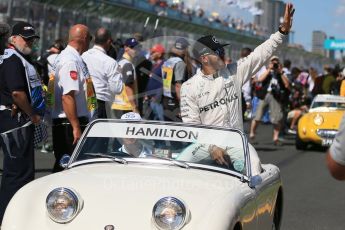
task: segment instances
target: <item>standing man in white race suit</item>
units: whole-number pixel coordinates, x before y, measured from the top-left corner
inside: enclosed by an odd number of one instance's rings
[[[82,59],[81,54],[88,50],[91,38],[88,28],[84,25],[78,24],[71,27],[69,34],[69,42],[67,46],[56,59],[54,66],[54,76],[51,76],[48,84],[47,103],[51,109],[52,121],[53,144],[54,154],[56,159],[53,172],[61,171],[62,169],[59,164],[61,157],[65,154],[71,154],[84,129],[93,115],[96,113],[97,105],[97,101],[93,86],[92,80],[89,73],[86,65]]]
[[[98,118],[107,118],[106,108],[106,104],[113,101],[115,94],[121,93],[123,86],[121,73],[119,71],[119,66],[116,60],[107,55],[107,51],[110,49],[112,41],[111,35],[110,31],[104,28],[99,28],[95,35],[95,45],[89,50],[82,54],[82,58],[86,63],[92,79],[95,89],[97,99],[98,109]]]
[[[236,128],[243,130],[242,110],[241,101],[241,89],[244,83],[250,79],[267,61],[282,44],[285,37],[289,32],[292,25],[292,18],[294,11],[293,5],[288,3],[285,10],[284,21],[279,27],[279,31],[272,35],[269,39],[259,46],[248,56],[233,64],[225,65],[224,60],[224,46],[227,44],[220,44],[218,40],[212,35],[200,38],[193,47],[193,52],[194,56],[201,64],[201,69],[189,80],[182,85],[181,94],[181,113],[183,122],[204,124]],[[210,152],[215,160],[219,162],[224,162],[223,157],[225,153],[216,148],[211,148]],[[256,157],[259,162],[259,160],[254,148],[250,145],[252,164]]]

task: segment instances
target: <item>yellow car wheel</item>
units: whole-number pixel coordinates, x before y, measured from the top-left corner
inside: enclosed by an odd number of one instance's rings
[[[299,136],[297,131],[295,142],[295,146],[297,150],[306,150],[307,148],[308,143],[302,141]]]

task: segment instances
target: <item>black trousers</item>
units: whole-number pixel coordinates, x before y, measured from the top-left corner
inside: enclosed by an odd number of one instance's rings
[[[165,121],[182,122],[180,110],[180,106],[177,100],[171,98],[165,97],[163,97],[164,118]]]
[[[66,154],[70,155],[73,153],[75,146],[73,143],[74,138],[73,135],[73,129],[68,119],[64,118],[60,118],[56,119],[53,119],[52,131],[53,145],[54,152],[55,158],[55,163],[53,168],[53,172],[58,172],[63,170],[64,169],[60,167],[60,160],[62,156]],[[88,123],[88,118],[80,117],[82,118],[77,118],[79,119],[80,127],[82,132],[84,131]]]
[[[3,170],[0,193],[0,223],[2,222],[3,216],[6,208],[10,200],[17,191],[26,184],[34,179],[34,146],[33,142],[34,130],[34,125],[31,125],[24,128],[19,129],[6,135],[6,139],[0,138],[1,147],[4,153]],[[15,128],[20,127],[25,124],[28,120],[22,117],[18,118],[17,116],[11,118],[11,111],[6,110],[4,111],[0,111],[0,133],[2,133]]]
[[[99,100],[97,98],[97,102],[98,108],[97,107],[98,118],[107,118],[106,107],[105,101]]]

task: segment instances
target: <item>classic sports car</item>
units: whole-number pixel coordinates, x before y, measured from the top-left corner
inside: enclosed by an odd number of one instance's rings
[[[345,97],[332,95],[325,95],[317,95],[314,99],[311,105],[309,112],[302,116],[298,123],[298,128],[297,132],[295,145],[297,149],[303,150],[307,149],[308,144],[311,143],[323,146],[330,146],[337,132],[342,118],[345,112]]]
[[[146,121],[106,120],[96,120],[87,127],[72,156],[66,164],[64,171],[38,179],[28,184],[18,191],[8,205],[2,224],[2,230],[73,229],[123,229],[127,230],[144,229],[175,230],[180,229],[189,230],[270,229],[279,229],[282,215],[283,193],[279,169],[275,165],[265,164],[259,174],[253,176],[247,139],[241,131],[216,127]],[[212,155],[215,151],[222,152],[224,161],[214,161]]]

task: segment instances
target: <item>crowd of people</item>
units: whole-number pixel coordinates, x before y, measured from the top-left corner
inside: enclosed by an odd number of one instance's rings
[[[71,26],[66,43],[60,39],[56,40],[38,60],[33,60],[31,56],[34,44],[39,38],[33,25],[25,22],[17,22],[11,29],[5,24],[0,26],[1,45],[0,80],[0,142],[4,155],[3,172],[0,193],[0,222],[9,201],[16,191],[24,185],[34,179],[34,148],[39,141],[45,141],[43,121],[48,121],[52,128],[52,137],[55,162],[52,172],[61,172],[60,160],[65,153],[71,154],[87,124],[95,118],[120,118],[129,112],[137,113],[144,119],[202,124],[243,129],[243,114],[249,109],[254,108],[253,98],[258,97],[258,103],[249,138],[255,139],[256,127],[264,115],[267,105],[271,111],[270,118],[274,128],[273,142],[280,145],[278,138],[286,117],[292,119],[290,130],[294,131],[299,114],[307,110],[308,102],[316,93],[343,93],[343,73],[338,75],[340,69],[325,68],[325,75],[319,76],[312,67],[308,71],[290,67],[292,63],[286,60],[282,66],[278,57],[273,55],[283,43],[284,38],[288,35],[292,24],[293,6],[287,3],[283,22],[278,31],[253,51],[247,48],[243,50],[239,61],[227,64],[224,48],[227,44],[221,44],[214,35],[202,36],[193,44],[181,37],[177,38],[172,47],[165,47],[159,43],[155,44],[147,51],[142,48],[143,37],[137,33],[122,42],[118,40],[113,40],[110,30],[100,27],[93,36],[86,25],[78,24]],[[209,151],[213,159],[221,164],[224,160],[224,152],[215,146],[210,146]],[[260,161],[254,148],[250,145],[249,151],[252,159],[259,167]],[[262,169],[253,167],[258,173]]]
[[[279,137],[284,133],[295,134],[298,120],[303,114],[307,112],[314,97],[319,94],[329,94],[345,96],[345,80],[344,82],[345,73],[344,69],[337,66],[333,68],[325,65],[323,73],[318,73],[315,68],[292,67],[293,63],[289,60],[284,60],[282,63],[277,56],[273,56],[267,65],[262,68],[251,80],[251,88],[243,90],[250,101],[246,104],[250,108],[254,108],[251,114],[252,118],[250,131],[249,135],[253,142],[255,138],[256,130],[259,123],[264,120],[265,113],[269,110],[269,121],[274,125],[274,132],[273,139],[275,144],[280,145],[282,144]]]
[[[167,9],[170,9],[180,13],[184,16],[190,21],[195,17],[203,20],[203,23],[207,24],[215,22],[216,23],[223,26],[235,29],[239,31],[244,31],[254,34],[252,35],[266,36],[268,35],[264,28],[260,28],[259,26],[254,23],[250,22],[246,23],[242,18],[234,17],[228,15],[225,17],[221,17],[218,13],[214,12],[208,12],[202,8],[198,5],[194,8],[190,8],[185,5],[183,1],[176,3],[171,3],[171,4],[166,1],[162,0],[147,0],[151,5],[155,7],[154,9],[159,16],[169,16]]]

